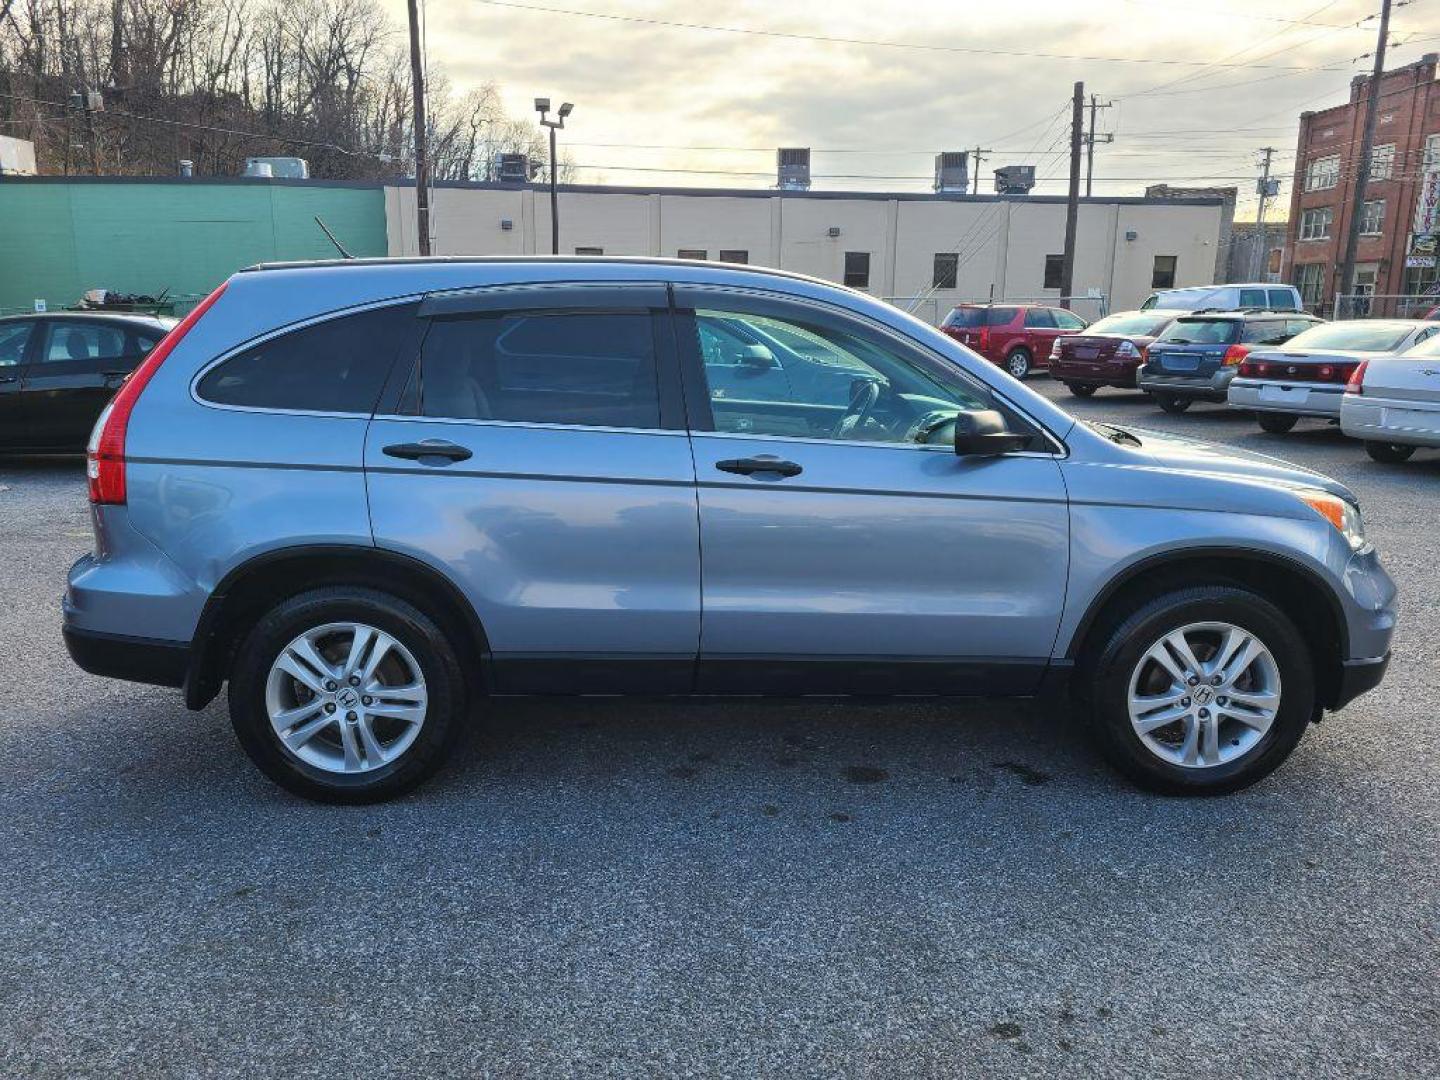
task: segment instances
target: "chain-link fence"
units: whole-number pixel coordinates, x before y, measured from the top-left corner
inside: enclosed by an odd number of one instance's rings
[[[1077,296],[1066,298],[1051,296],[993,297],[942,300],[932,295],[915,296],[888,296],[881,299],[934,325],[938,325],[953,307],[963,305],[1032,305],[1050,307],[1067,307],[1087,322],[1093,322],[1109,313],[1108,297]]]
[[[1333,319],[1388,318],[1428,318],[1432,312],[1440,313],[1440,294],[1378,295],[1367,293],[1350,294],[1336,294],[1332,311],[1326,314]]]

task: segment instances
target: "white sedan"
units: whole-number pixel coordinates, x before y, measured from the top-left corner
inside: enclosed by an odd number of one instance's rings
[[[1403,355],[1371,358],[1361,363],[1349,379],[1341,405],[1341,428],[1346,435],[1363,440],[1370,456],[1377,461],[1392,463],[1408,460],[1417,447],[1440,447],[1440,337],[1435,337]]]

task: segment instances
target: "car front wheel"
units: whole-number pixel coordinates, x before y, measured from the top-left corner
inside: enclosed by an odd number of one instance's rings
[[[1390,464],[1400,463],[1409,459],[1415,453],[1415,447],[1410,445],[1372,441],[1365,441],[1365,448],[1368,455],[1375,461]]]
[[[1150,599],[1116,625],[1082,676],[1082,694],[1091,711],[1091,729],[1105,757],[1140,786],[1168,794],[1221,794],[1241,789],[1265,777],[1286,759],[1300,739],[1315,709],[1315,678],[1312,660],[1304,639],[1290,619],[1265,597],[1235,586],[1215,585],[1183,589]]]
[[[304,593],[277,605],[258,622],[243,642],[231,672],[229,698],[231,721],[243,748],[259,768],[278,784],[303,797],[332,802],[367,803],[395,797],[419,785],[443,763],[462,727],[467,691],[456,652],[442,630],[425,613],[396,597],[366,588],[328,587]]]

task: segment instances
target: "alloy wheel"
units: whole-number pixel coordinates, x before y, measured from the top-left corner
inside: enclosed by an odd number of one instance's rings
[[[424,676],[411,651],[389,634],[360,622],[328,623],[302,633],[281,650],[271,666],[266,682],[265,705],[274,733],[290,753],[312,767],[331,773],[353,774],[372,771],[395,761],[414,744],[426,717],[427,694]]]
[[[1133,669],[1129,682],[1127,701],[1131,726],[1145,749],[1170,765],[1199,769],[1222,766],[1249,753],[1270,730],[1278,714],[1282,697],[1279,667],[1270,651],[1255,634],[1227,622],[1207,622],[1187,625],[1167,633],[1146,650]]]

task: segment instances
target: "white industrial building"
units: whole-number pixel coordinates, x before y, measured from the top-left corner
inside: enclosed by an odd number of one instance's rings
[[[1066,207],[1063,196],[876,193],[780,190],[666,189],[564,185],[559,188],[560,253],[706,258],[777,267],[853,285],[883,298],[920,298],[915,313],[935,320],[961,299],[1057,299]],[[1105,299],[1074,304],[1080,314],[1095,315],[1102,301],[1114,310],[1136,306],[1153,288],[1213,283],[1222,236],[1228,233],[1232,207],[1219,197],[1094,197],[1080,200],[1074,292]],[[432,253],[439,255],[548,254],[551,246],[549,191],[543,185],[437,184],[432,193]],[[418,254],[414,189],[389,185],[385,192],[388,252],[399,257]]]

